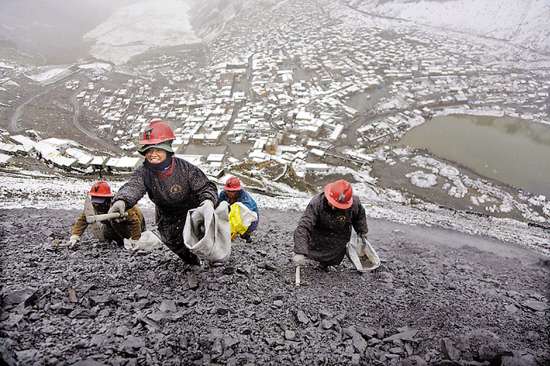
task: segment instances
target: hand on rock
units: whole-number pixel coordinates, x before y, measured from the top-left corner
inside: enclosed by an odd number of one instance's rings
[[[69,248],[74,248],[78,244],[80,240],[80,236],[78,235],[71,235],[70,239],[69,240]]]

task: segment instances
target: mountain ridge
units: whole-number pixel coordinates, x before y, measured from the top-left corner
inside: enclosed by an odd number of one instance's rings
[[[521,2],[510,0],[487,0],[482,5],[476,0],[447,0],[443,1],[429,0],[414,1],[406,0],[351,0],[343,3],[357,10],[376,16],[391,17],[410,21],[419,24],[445,28],[445,29],[508,41],[519,46],[526,47],[537,52],[550,53],[550,23],[546,20],[550,18],[550,4],[541,0],[531,0],[527,2]]]

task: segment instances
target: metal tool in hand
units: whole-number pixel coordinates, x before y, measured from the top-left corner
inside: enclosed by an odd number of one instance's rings
[[[116,213],[112,213],[102,214],[96,215],[86,216],[86,222],[89,224],[105,221],[121,218],[125,218],[129,215],[125,212],[124,214]]]

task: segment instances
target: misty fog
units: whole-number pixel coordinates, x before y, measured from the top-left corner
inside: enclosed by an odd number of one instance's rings
[[[42,55],[45,63],[61,63],[73,61],[77,58],[87,56],[87,47],[82,40],[83,35],[109,17],[119,7],[140,1],[138,0],[83,0],[73,1],[51,0],[0,0],[0,40],[13,42],[19,49]]]

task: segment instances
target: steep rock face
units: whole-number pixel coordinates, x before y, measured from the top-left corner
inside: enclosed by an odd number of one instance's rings
[[[355,9],[375,15],[405,19],[418,23],[433,26],[446,28],[451,30],[470,33],[481,36],[505,40],[542,52],[550,52],[550,2],[543,0],[518,1],[514,0],[487,0],[483,1],[471,0],[350,0],[346,3]]]

